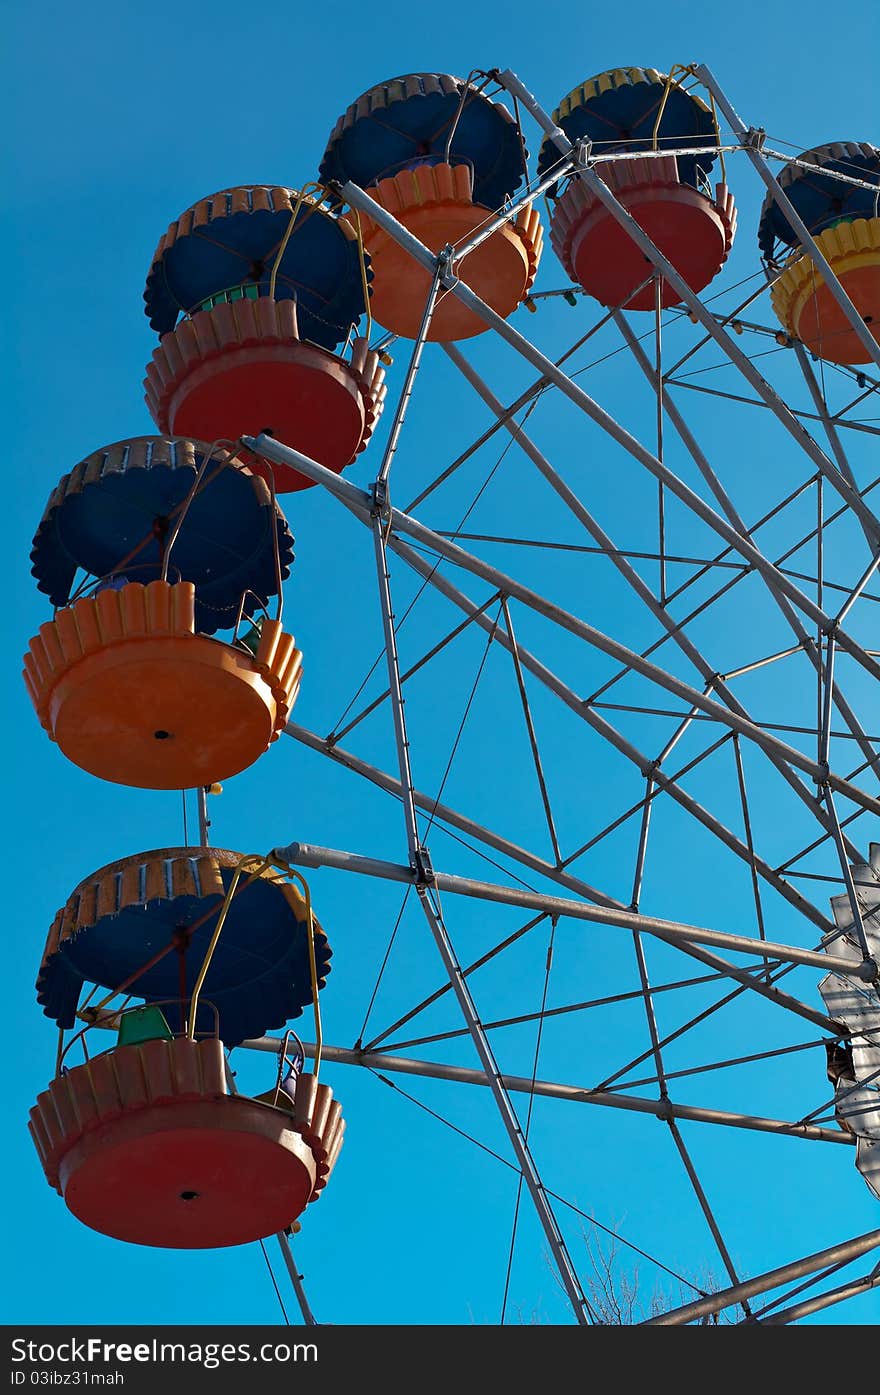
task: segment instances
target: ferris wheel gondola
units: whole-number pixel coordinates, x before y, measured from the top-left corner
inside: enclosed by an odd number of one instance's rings
[[[494,210],[511,198],[526,176],[527,154],[518,125],[505,106],[485,95],[485,84],[441,74],[418,73],[388,80],[364,92],[337,121],[320,166],[320,179],[340,186],[351,181],[368,190],[373,201],[397,219],[435,253],[449,245],[461,255],[456,268],[462,280],[503,317],[509,316],[527,295],[537,273],[543,237],[538,213],[529,202],[468,251],[468,241],[493,219]],[[417,338],[432,277],[416,265],[369,213],[360,212],[360,224],[374,273],[371,307],[377,321],[397,336]],[[441,295],[433,304],[426,340],[453,341],[484,333],[485,323],[449,295]]]
[[[650,69],[623,68],[605,72],[584,82],[564,99],[552,119],[572,142],[588,140],[591,154],[602,159],[595,168],[624,207],[695,292],[705,288],[722,267],[732,245],[737,225],[733,196],[723,179],[713,189],[709,176],[716,159],[711,148],[717,144],[717,124],[710,107],[693,91],[684,89],[679,78]],[[637,310],[654,309],[654,287],[643,285],[649,270],[642,254],[604,205],[573,176],[551,191],[555,197],[550,240],[569,277],[603,305]],[[551,173],[558,156],[552,140],[545,138],[537,161],[540,175]],[[672,287],[664,281],[661,304],[667,308],[680,300]]]
[[[880,150],[868,143],[842,142],[815,147],[782,167],[777,178],[788,199],[873,336],[880,343],[880,196],[876,186],[880,171]],[[871,357],[846,318],[782,210],[768,194],[762,207],[757,243],[772,278],[771,300],[775,313],[787,331],[818,357],[840,364],[868,363]]]
[[[145,293],[145,310],[160,339],[145,379],[146,403],[160,430],[212,440],[268,431],[337,472],[348,466],[366,446],[383,405],[385,371],[377,355],[355,329],[368,308],[372,267],[353,226],[323,203],[320,194],[266,186],[232,188],[201,200],[172,223],[155,251]],[[273,483],[279,492],[306,488],[309,482],[299,473],[279,470]],[[254,469],[266,471],[266,465],[251,458]]]

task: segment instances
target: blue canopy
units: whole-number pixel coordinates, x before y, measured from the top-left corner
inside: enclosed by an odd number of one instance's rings
[[[253,189],[225,191],[203,201],[178,219],[157,250],[144,293],[145,309],[152,327],[161,335],[173,329],[180,314],[192,312],[218,293],[246,284],[257,286],[260,296],[269,294],[273,265],[290,223],[297,191],[258,186]],[[302,203],[277,269],[274,293],[276,300],[295,298],[300,336],[330,351],[346,338],[365,310],[360,257],[356,235],[349,224],[312,201]],[[253,207],[241,209],[243,193]],[[373,278],[366,258],[367,281]]]
[[[806,162],[807,166],[793,163],[783,166],[778,175],[779,182],[807,228],[814,235],[844,219],[873,218],[880,215],[880,150],[868,143],[840,142],[817,147],[800,155],[797,160]],[[791,248],[798,245],[798,237],[768,192],[761,210],[758,235],[759,246],[764,258],[772,259],[776,240]],[[835,174],[846,174],[874,184],[874,190],[846,183],[834,177]]]
[[[526,173],[526,153],[518,126],[506,107],[484,96],[476,87],[450,75],[421,73],[390,79],[365,92],[338,120],[320,165],[320,179],[343,184],[350,180],[363,187],[395,174],[417,158],[431,156],[449,157],[452,163],[464,160],[474,168],[473,201],[495,210],[521,185]]]
[[[183,971],[188,994],[192,992],[223,903],[220,887],[227,891],[238,855],[214,849],[163,849],[105,867],[77,889],[61,916],[73,915],[72,933],[58,937],[56,919],[37,982],[37,997],[46,1015],[64,1029],[73,1028],[83,983],[114,990],[167,945],[176,945],[124,990],[147,1003],[179,998]],[[244,876],[232,900],[202,988],[197,1028],[208,1033],[213,1027],[212,1003],[219,1013],[219,1035],[228,1047],[283,1027],[288,1020],[299,1016],[312,999],[306,919],[301,897],[287,884],[263,875],[244,885]],[[124,891],[125,878],[149,875],[141,869],[158,862],[169,871],[167,892],[140,900]],[[322,988],[330,969],[331,950],[323,930],[315,924],[315,948],[318,985]],[[92,923],[76,923],[95,881],[102,885],[97,917],[86,916]],[[176,1002],[162,1007],[172,1031],[182,1030],[181,1014]],[[204,920],[190,935],[188,927]]]
[[[565,98],[553,118],[573,143],[586,137],[591,140],[596,153],[644,151],[654,149],[655,125],[662,106],[656,137],[658,149],[710,145],[717,142],[715,122],[711,111],[700,98],[678,86],[670,85],[666,76],[652,69],[625,68],[610,71],[589,79]],[[678,154],[677,163],[680,182],[697,187],[700,175],[707,177],[716,157],[710,153],[691,156]],[[540,175],[546,175],[560,157],[559,150],[546,138],[539,152],[538,169]]]
[[[40,588],[57,607],[67,604],[78,568],[101,578],[120,571],[129,580],[147,583],[158,578],[161,570],[160,544],[171,536],[177,509],[187,497],[210,447],[203,443],[171,438],[141,437],[111,445],[82,461],[53,491],[32,543],[32,572]],[[246,592],[245,615],[277,593],[273,537],[277,538],[282,579],[288,575],[293,557],[293,537],[285,518],[264,482],[220,452],[209,463],[202,483],[186,513],[169,558],[168,579],[191,581],[196,587],[195,628],[207,635],[235,624],[242,595]],[[145,543],[127,563],[124,559],[146,539]]]

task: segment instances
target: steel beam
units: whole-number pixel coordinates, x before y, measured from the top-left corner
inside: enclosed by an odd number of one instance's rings
[[[720,1311],[744,1298],[750,1298],[832,1265],[850,1261],[880,1246],[880,1230],[875,1230],[856,1238],[831,1247],[704,1298],[652,1318],[640,1325],[683,1325]]]
[[[855,963],[852,959],[728,932],[718,931],[620,909],[611,908],[444,873],[434,869],[432,884],[439,891],[543,912],[554,917],[571,917],[595,924],[655,935],[670,942],[706,944],[733,952],[772,958],[780,962],[809,966],[828,972],[836,972],[863,982],[876,982],[879,967],[870,959]],[[380,879],[412,884],[418,881],[412,868],[346,851],[299,842],[274,848],[273,854],[289,864],[315,868],[327,867]]]
[[[662,1119],[674,1118],[809,1140],[854,1146],[853,1136],[841,1130],[677,1103],[667,1100],[652,1100],[526,1077],[504,1074],[500,1079],[508,1091],[546,1097],[649,1115]],[[489,1082],[484,1071],[384,1053],[364,1051],[321,1044],[321,1062],[353,1065],[375,1071],[385,1071],[487,1087]],[[265,1037],[241,1042],[241,1049],[277,1054],[282,1044],[278,1038]],[[303,1043],[305,1053],[310,1059],[314,1054],[314,1043]]]

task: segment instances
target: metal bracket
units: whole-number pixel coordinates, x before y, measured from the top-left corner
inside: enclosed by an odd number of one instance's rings
[[[417,887],[433,886],[435,882],[435,876],[430,854],[426,848],[419,846],[415,851],[413,861]]]
[[[384,521],[390,518],[391,511],[387,479],[379,478],[371,485],[371,517]]]
[[[744,144],[746,148],[752,149],[758,152],[762,152],[766,141],[766,130],[762,127],[750,127],[744,137]]]
[[[591,163],[592,140],[588,137],[584,137],[574,144],[572,152],[572,156],[576,166],[583,168],[588,167]]]

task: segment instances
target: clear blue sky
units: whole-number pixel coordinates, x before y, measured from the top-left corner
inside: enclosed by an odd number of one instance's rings
[[[170,3],[132,6],[86,2],[7,5],[5,293],[10,334],[4,418],[7,675],[2,701],[7,744],[5,1029],[6,1322],[274,1322],[280,1315],[258,1246],[196,1254],[129,1248],[83,1229],[46,1186],[26,1131],[27,1110],[52,1073],[55,1033],[36,1007],[33,984],[48,924],[78,880],[113,858],[182,841],[179,796],[106,786],[69,765],[41,732],[18,676],[19,656],[48,612],[29,574],[29,544],[50,489],[86,453],[151,428],[140,385],[154,343],[140,300],[151,253],[170,221],[204,194],[241,183],[302,184],[313,178],[334,120],[361,91],[395,73],[512,67],[548,109],[581,80],[612,66],[708,62],[742,116],[787,150],[839,139],[876,140],[876,44],[869,5],[850,7],[839,22],[815,0],[782,15],[759,3],[598,6],[510,3],[431,10],[393,1],[379,7]],[[517,1183],[511,1169],[368,1073],[340,1065],[326,1069],[349,1123],[339,1168],[296,1242],[311,1302],[322,1322],[495,1322],[499,1319]],[[722,1268],[665,1125],[650,1117],[537,1100],[530,1135],[546,1185],[691,1281],[722,1280]],[[691,1124],[682,1128],[738,1269],[757,1272],[878,1226],[878,1211],[846,1148]],[[296,719],[321,735],[332,730],[380,649],[380,626],[369,537],[333,499],[314,489],[288,505],[298,547],[286,611],[307,663]],[[285,738],[212,804],[214,843],[245,852],[299,839],[405,861],[399,805]],[[500,650],[487,661],[444,790],[443,799],[545,856],[549,848],[512,672]],[[646,913],[754,933],[749,872],[668,800],[655,807],[642,907]],[[324,871],[313,877],[315,902],[336,954],[323,1005],[326,1039],[347,1046],[358,1037],[400,904],[400,889]],[[640,797],[638,773],[533,684],[531,696],[563,846],[572,851]],[[537,441],[573,480],[619,546],[651,551],[656,537],[655,485],[574,410],[546,400],[531,419]],[[811,473],[806,461],[757,410],[682,392],[681,404],[747,519],[753,520]],[[486,412],[435,347],[429,348],[394,472],[394,500],[402,506],[489,423]],[[638,649],[659,633],[603,560],[476,543],[486,557]],[[822,1048],[681,1081],[674,1099],[795,1119],[827,1099]],[[471,631],[412,684],[408,704],[417,784],[438,791],[486,645]],[[551,1018],[542,1037],[539,1076],[595,1085],[648,1046],[641,1004]],[[470,531],[583,541],[574,521],[513,449],[469,517]],[[551,1006],[635,989],[637,976],[627,936],[562,921],[548,991]],[[750,997],[669,1051],[672,1070],[810,1041],[819,1031]],[[787,645],[788,629],[752,581],[692,632],[723,672]],[[408,904],[366,1029],[366,1041],[444,981],[425,923]],[[537,1011],[542,997],[548,929],[542,924],[472,981],[486,1020]],[[569,1321],[535,1218],[524,1200],[512,1270],[508,1321]],[[766,763],[746,752],[756,838],[775,866],[809,842],[813,826]],[[487,1090],[398,1076],[402,1089],[506,1159],[509,1151]],[[800,658],[736,689],[761,719],[797,724],[813,716],[816,691]],[[578,380],[651,444],[653,404],[637,369],[618,355]],[[518,634],[583,694],[594,691],[615,666],[518,610]],[[446,899],[450,933],[467,963],[523,924],[513,911]],[[579,875],[628,903],[638,828],[633,819],[573,866]],[[738,239],[718,290],[757,272],[758,182],[741,158],[728,171],[741,212]],[[454,529],[500,456],[498,437],[423,508],[431,526]],[[559,354],[596,319],[595,307],[552,302],[514,322],[548,352]],[[696,772],[686,788],[738,830],[742,828],[730,745]],[[506,348],[484,340],[469,349],[503,401],[513,400],[534,375]],[[401,633],[402,662],[410,663],[457,622],[451,607],[426,598]],[[390,717],[383,707],[343,743],[385,769],[393,769]],[[499,881],[508,874],[435,829],[434,862],[448,870]],[[532,1075],[535,1023],[492,1034],[503,1069]],[[768,937],[812,946],[816,931],[770,891],[765,898]],[[715,984],[658,999],[661,1030],[667,1033],[722,994]],[[713,535],[670,505],[670,549],[697,557],[719,550]],[[611,713],[619,729],[654,756],[674,729],[668,718]],[[834,535],[831,567],[853,581],[865,560],[845,523]],[[701,972],[691,961],[651,944],[648,964],[655,983]],[[868,731],[877,734],[876,692],[844,665],[841,674]],[[761,534],[771,554],[813,525],[812,493],[790,522]],[[402,1035],[454,1031],[460,1024],[448,995]],[[880,1317],[875,1294],[830,1312],[824,1320],[870,1324]],[[472,1048],[458,1037],[412,1054],[475,1065]],[[582,1220],[560,1205],[566,1241],[587,1272]],[[267,1087],[270,1058],[238,1059],[239,1084]],[[679,707],[657,690],[627,679],[617,699]],[[675,1282],[637,1259],[642,1288],[679,1299]],[[381,429],[348,477],[366,486],[385,437]],[[779,388],[806,402],[789,364],[765,360]],[[553,290],[566,280],[547,245],[536,288]],[[816,974],[797,971],[786,985],[817,1009]],[[852,458],[860,483],[871,477],[870,438],[858,439]],[[398,615],[416,590],[410,573],[394,565]],[[680,743],[681,765],[710,741],[701,725]],[[692,464],[670,445],[670,463],[698,488]],[[833,884],[798,883],[825,910]],[[691,681],[694,672],[667,645],[662,660]],[[392,401],[407,361],[400,345],[390,378]],[[874,647],[867,615],[857,609],[852,628]],[[858,823],[862,844],[880,833]],[[669,344],[692,342],[679,325]],[[364,695],[382,692],[381,671]]]

